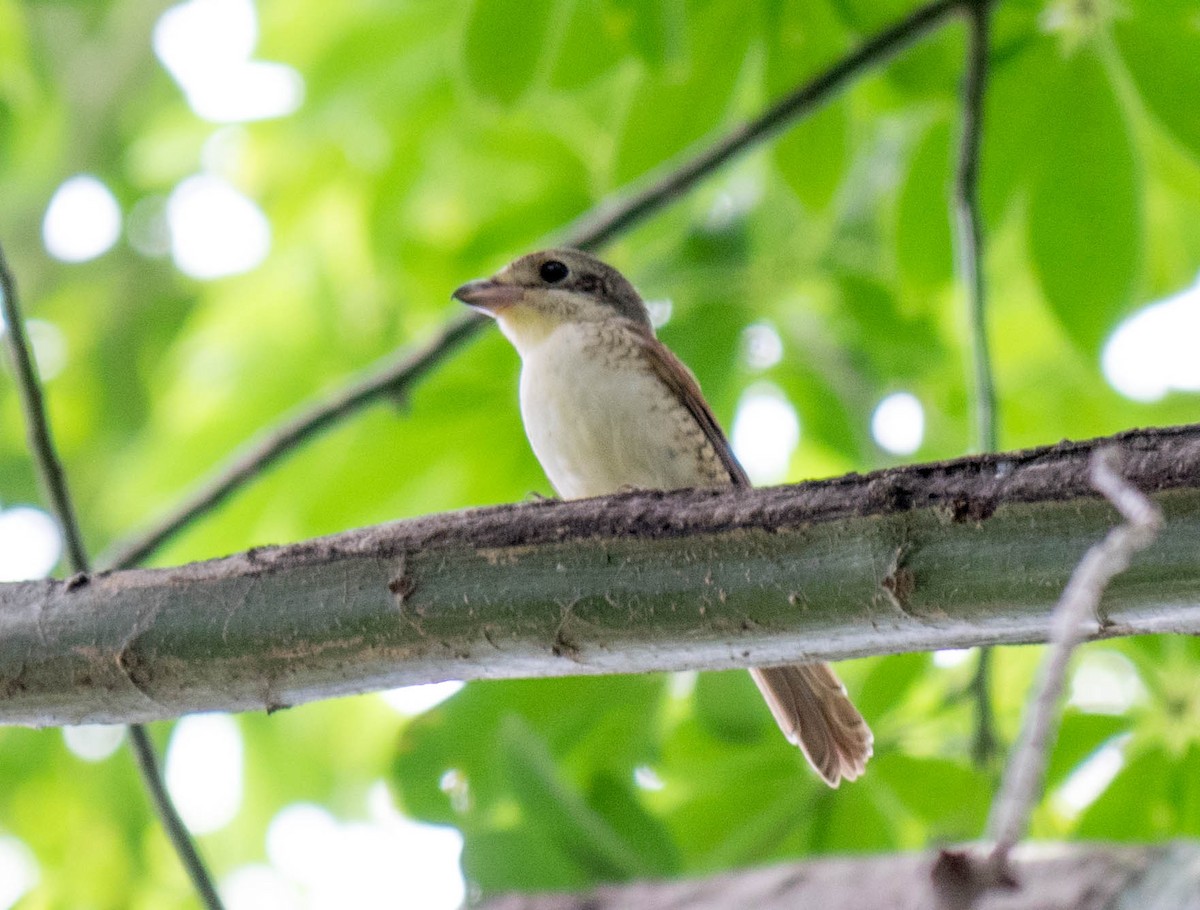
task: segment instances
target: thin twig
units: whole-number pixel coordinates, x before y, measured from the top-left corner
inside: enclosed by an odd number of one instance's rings
[[[940,0],[919,8],[907,17],[869,39],[858,48],[779,101],[756,119],[743,125],[667,174],[642,191],[619,202],[606,211],[604,206],[596,213],[582,217],[568,233],[571,244],[587,250],[602,245],[659,209],[744,150],[768,138],[830,99],[865,70],[881,65],[926,34],[972,0]]]
[[[68,562],[73,572],[88,572],[88,561],[65,475],[54,445],[30,345],[20,311],[15,283],[2,248],[0,248],[0,311],[3,315],[0,325],[0,333],[7,333],[9,352],[22,409],[25,416],[28,445],[34,459],[44,491],[59,522],[65,541]]]
[[[961,135],[952,204],[956,229],[955,238],[959,276],[967,295],[969,332],[971,340],[974,408],[974,449],[980,452],[993,452],[999,448],[996,396],[987,325],[985,286],[982,270],[983,246],[982,227],[978,201],[978,179],[980,150],[983,128],[983,113],[988,67],[989,12],[987,0],[967,0],[968,39],[967,58],[962,91],[962,116]]]
[[[988,839],[994,843],[993,861],[997,867],[1003,867],[1012,848],[1023,837],[1033,807],[1043,787],[1044,769],[1058,731],[1058,708],[1070,655],[1089,633],[1102,626],[1099,601],[1111,580],[1130,566],[1133,556],[1154,542],[1163,521],[1157,506],[1118,474],[1114,449],[1099,450],[1092,459],[1091,474],[1094,487],[1111,501],[1127,523],[1112,529],[1104,540],[1090,548],[1073,573],[1054,612],[1049,642],[1036,693],[989,817]]]
[[[191,496],[138,537],[119,544],[101,562],[108,567],[128,567],[138,563],[283,456],[331,425],[382,397],[399,395],[481,329],[488,320],[472,314],[451,319],[440,333],[416,351],[378,364],[350,379],[344,391],[323,402],[305,404],[276,428],[265,431],[243,448],[242,453],[217,470]],[[659,211],[720,166],[816,109],[868,68],[882,64],[948,18],[970,0],[937,0],[866,41],[863,45],[778,102],[758,118],[738,128],[642,190],[614,203],[603,203],[591,214],[583,216],[564,232],[562,242],[582,249],[594,249]]]
[[[993,766],[993,760],[997,754],[998,738],[996,733],[991,693],[992,665],[993,650],[989,645],[978,649],[977,663],[968,688],[974,707],[975,732],[972,747],[972,758],[976,767],[990,770]]]
[[[145,787],[176,851],[205,907],[209,910],[223,910],[223,905],[214,885],[212,878],[196,848],[166,789],[157,755],[146,726],[142,724],[133,724],[128,727],[131,746]]]
[[[15,282],[2,247],[0,245],[0,309],[26,425],[30,451],[65,540],[68,565],[73,573],[86,575],[89,571],[89,562],[63,468],[55,447],[41,392],[41,388],[19,305]],[[222,905],[209,874],[188,832],[169,797],[162,780],[153,746],[144,727],[136,723],[129,727],[130,741],[144,785],[152,799],[156,812],[207,910],[222,910]]]
[[[961,94],[962,121],[956,173],[951,203],[955,228],[955,245],[959,279],[966,293],[971,353],[972,391],[974,416],[972,449],[979,452],[998,451],[999,440],[995,385],[987,330],[985,285],[982,268],[984,242],[978,200],[978,173],[983,124],[983,110],[988,70],[989,4],[986,0],[966,0],[967,54]],[[983,648],[969,688],[975,703],[975,731],[973,756],[978,766],[987,767],[995,755],[997,743],[991,700],[991,652]]]
[[[232,493],[309,439],[364,406],[383,397],[399,397],[453,350],[473,336],[487,319],[472,312],[465,312],[447,323],[437,335],[421,347],[396,360],[391,356],[365,370],[334,394],[315,404],[307,404],[276,426],[260,433],[235,454],[192,494],[143,534],[115,548],[100,561],[107,567],[127,568],[138,564],[169,539],[222,502]]]

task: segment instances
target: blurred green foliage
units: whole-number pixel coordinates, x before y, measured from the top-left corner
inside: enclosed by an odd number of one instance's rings
[[[0,230],[30,317],[54,323],[67,339],[67,362],[45,391],[92,551],[150,521],[260,427],[394,348],[423,339],[452,313],[449,290],[552,238],[567,223],[703,139],[747,117],[916,4],[857,0],[594,0],[261,1],[258,57],[290,64],[304,77],[306,100],[295,115],[237,126],[201,121],[151,52],[151,29],[166,4],[144,1],[0,3]],[[585,679],[477,684],[409,723],[368,697],[240,719],[247,744],[247,799],[234,824],[202,841],[219,872],[263,858],[263,829],[280,807],[302,798],[354,816],[371,781],[388,776],[406,812],[463,830],[465,874],[480,889],[571,887],[644,875],[675,875],[820,852],[913,848],[979,834],[994,786],[993,770],[971,768],[970,664],[938,669],[925,654],[850,663],[844,674],[877,733],[876,757],[863,781],[827,792],[775,731],[745,675]],[[726,426],[747,386],[766,379],[787,394],[803,426],[791,479],[867,470],[896,462],[871,441],[870,412],[888,391],[911,390],[926,408],[921,460],[962,454],[970,434],[963,304],[955,285],[947,204],[957,132],[963,29],[953,22],[773,142],[738,161],[604,251],[651,299],[672,301],[662,336],[693,368]],[[1124,315],[1192,283],[1200,266],[1200,15],[1191,1],[1005,0],[996,9],[982,167],[989,302],[1005,448],[1197,419],[1197,397],[1175,393],[1154,404],[1127,401],[1100,374],[1099,348]],[[517,356],[491,331],[393,405],[376,406],[290,457],[157,555],[166,565],[408,516],[550,493],[524,439],[516,407]],[[186,907],[190,892],[147,811],[125,756],[88,766],[64,750],[58,733],[0,729],[0,826],[35,849],[44,881],[21,907]],[[1200,651],[1192,644],[1148,639],[1107,644],[1085,653],[1117,655],[1145,695],[1117,711],[1070,710],[1050,771],[1053,791],[1105,743],[1119,743],[1127,763],[1094,803],[1070,810],[1052,796],[1036,816],[1036,836],[1151,839],[1200,834]],[[273,228],[271,255],[250,274],[201,283],[123,240],[103,257],[79,265],[56,262],[42,248],[39,229],[49,197],[68,175],[94,173],[128,211],[202,169],[227,179],[261,205]],[[0,505],[37,501],[16,399],[8,380],[0,384]],[[996,705],[1000,737],[1011,742],[1037,657],[1035,648],[998,653]],[[767,369],[746,360],[743,331],[761,322],[779,332],[784,356]]]

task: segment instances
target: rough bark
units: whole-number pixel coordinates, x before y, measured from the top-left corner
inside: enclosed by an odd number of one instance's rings
[[[741,871],[688,881],[642,882],[602,887],[577,894],[508,895],[484,903],[479,910],[696,910],[823,908],[827,910],[934,910],[943,904],[930,879],[937,854],[824,859]],[[1151,847],[1104,845],[1030,845],[1017,850],[1013,860],[1018,887],[980,895],[973,910],[1200,910],[1200,844],[1179,842]]]
[[[1083,552],[1117,521],[1116,512],[1089,487],[1088,459],[1097,445],[1120,444],[1125,476],[1157,501],[1167,519],[1161,536],[1107,592],[1103,636],[1200,630],[1200,425],[1128,433],[1112,439],[924,465],[763,490],[633,493],[599,500],[533,503],[431,516],[170,569],[121,571],[65,581],[0,584],[0,722],[36,724],[151,720],[201,710],[273,709],[318,698],[451,678],[491,678],[740,666],[1045,639],[1050,610]]]

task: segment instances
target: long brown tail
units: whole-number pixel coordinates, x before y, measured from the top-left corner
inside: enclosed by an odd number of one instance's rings
[[[844,686],[831,667],[823,663],[756,668],[750,670],[775,719],[788,740],[800,748],[812,766],[830,786],[837,787],[842,779],[853,780],[861,775],[873,750],[873,736],[864,719],[847,696]]]

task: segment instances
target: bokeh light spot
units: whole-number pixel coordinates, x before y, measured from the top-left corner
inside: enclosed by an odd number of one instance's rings
[[[40,872],[35,856],[24,842],[14,836],[0,836],[0,910],[7,910],[12,907],[38,883]]]
[[[251,0],[190,0],[165,10],[155,25],[152,41],[155,54],[183,90],[190,107],[200,117],[214,123],[242,122],[283,116],[297,110],[304,97],[304,80],[295,69],[285,64],[250,60],[258,35],[257,12]]]
[[[332,910],[348,907],[369,910],[397,907],[397,895],[404,895],[404,905],[431,910],[457,910],[465,896],[465,886],[459,866],[463,838],[456,829],[416,823],[397,812],[385,783],[377,781],[367,796],[368,821],[341,822],[320,806],[296,803],[281,810],[270,823],[267,834],[267,854],[274,869],[302,891],[307,909]]]
[[[898,392],[887,395],[877,406],[871,420],[872,435],[878,445],[889,453],[897,455],[910,455],[918,450],[923,440],[924,432],[924,411],[918,399],[909,392]]]
[[[399,714],[407,716],[415,716],[429,710],[461,690],[464,684],[460,681],[445,681],[443,682],[401,687],[379,693],[382,699]]]
[[[124,739],[126,727],[122,725],[87,724],[83,725],[66,726],[61,729],[67,749],[83,760],[90,762],[99,762],[111,756],[120,746]]]
[[[83,262],[97,257],[109,250],[121,235],[121,211],[116,199],[106,185],[94,176],[82,174],[69,178],[55,192],[51,198],[43,221],[43,241],[48,252],[57,259],[67,262]]]
[[[1195,285],[1172,297],[1144,307],[1120,323],[1105,345],[1101,357],[1102,370],[1110,386],[1126,398],[1141,402],[1159,401],[1171,391],[1200,392],[1200,356],[1197,352],[1200,341],[1200,280]]]
[[[256,204],[225,181],[209,175],[197,175],[187,178],[174,188],[167,202],[167,214],[173,258],[178,268],[189,276],[200,279],[212,279],[246,272],[260,264],[270,249],[270,224]]]
[[[41,509],[25,506],[19,506],[0,512],[0,582],[6,582],[41,579],[48,576],[60,559],[63,548],[63,540],[59,527],[53,518]]]
[[[744,393],[738,405],[733,422],[731,444],[738,458],[753,482],[761,484],[779,483],[786,478],[792,457],[800,438],[800,423],[795,410],[778,388],[768,383],[757,383]]]
[[[776,329],[768,323],[756,323],[747,326],[742,335],[742,349],[744,362],[752,369],[765,370],[778,364],[783,356],[783,343]]]
[[[187,827],[194,833],[201,834],[217,831],[232,821],[241,805],[243,793],[243,743],[241,733],[233,719],[225,714],[208,714],[185,717],[176,726],[168,746],[166,764],[166,784]]]

